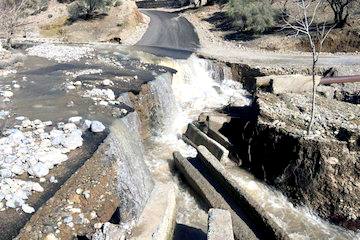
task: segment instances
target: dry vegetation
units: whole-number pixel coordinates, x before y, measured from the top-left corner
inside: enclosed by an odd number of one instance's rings
[[[303,37],[294,37],[294,31],[284,31],[283,28],[284,23],[281,16],[284,8],[284,0],[272,1],[272,7],[275,14],[275,21],[264,28],[257,32],[243,24],[239,24],[239,17],[236,19],[232,18],[231,10],[232,1],[239,1],[233,0],[228,3],[217,4],[200,9],[195,14],[202,20],[212,24],[214,33],[222,36],[224,40],[239,42],[241,45],[252,48],[257,48],[274,51],[310,51],[307,39]],[[324,51],[329,52],[356,52],[360,51],[360,1],[354,1],[350,10],[350,14],[345,25],[339,28],[333,30],[324,43]],[[324,4],[325,7],[321,8],[319,12],[319,21],[325,21],[329,25],[334,24],[334,14],[329,4]],[[294,1],[287,1],[286,9],[290,12],[295,9]],[[263,15],[268,17],[268,14]]]
[[[16,7],[17,14],[8,15],[9,10],[5,11],[0,11],[0,16],[17,16],[15,20],[10,22],[8,17],[2,22],[13,23],[14,27],[6,27],[6,31],[0,31],[0,37],[7,38],[25,38],[29,39],[40,38],[50,38],[63,41],[74,42],[106,42],[114,39],[118,42],[131,38],[130,33],[136,36],[139,25],[143,25],[144,20],[137,8],[134,1],[128,0],[102,0],[100,5],[88,6],[88,0],[5,0],[12,1],[26,2],[19,12]],[[29,2],[32,2],[33,10],[29,11]],[[46,7],[40,7],[39,3],[46,4]],[[133,29],[130,32],[129,28]]]

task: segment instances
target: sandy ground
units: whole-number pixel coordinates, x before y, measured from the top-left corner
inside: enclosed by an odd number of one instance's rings
[[[141,13],[143,20],[143,21],[139,23],[136,27],[132,28],[128,28],[123,30],[122,35],[122,43],[126,45],[135,45],[143,36],[147,30],[150,23],[150,17],[142,13]]]

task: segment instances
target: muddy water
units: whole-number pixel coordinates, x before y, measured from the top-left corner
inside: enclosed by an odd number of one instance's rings
[[[32,56],[26,56],[24,63],[24,67],[15,74],[7,77],[0,77],[1,84],[0,91],[7,86],[11,86],[14,80],[22,87],[18,89],[12,89],[15,95],[10,104],[6,104],[0,103],[1,109],[9,109],[13,115],[29,117],[31,119],[51,120],[55,122],[64,121],[73,116],[83,116],[84,118],[97,119],[109,124],[113,121],[112,111],[103,106],[96,106],[92,99],[82,97],[86,89],[90,89],[94,86],[101,88],[111,88],[117,97],[124,92],[138,92],[142,84],[153,80],[160,74],[169,69],[161,69],[155,65],[143,64],[137,59],[130,57],[128,52],[116,47],[99,47],[95,53],[95,57],[84,58],[82,61],[73,61],[66,63],[60,63],[50,59]],[[70,82],[80,81],[84,84],[72,90],[67,90],[66,85]],[[116,83],[112,86],[101,86],[103,79],[109,79]],[[74,75],[79,74],[74,79]],[[90,71],[89,73],[80,73]]]

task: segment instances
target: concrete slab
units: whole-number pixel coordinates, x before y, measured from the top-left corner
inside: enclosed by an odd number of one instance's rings
[[[174,185],[170,183],[168,184],[157,183],[146,206],[139,219],[137,226],[133,230],[131,235],[130,240],[167,240],[172,239],[175,225],[177,208],[176,205],[176,190]]]
[[[237,203],[243,206],[252,217],[255,222],[263,228],[267,229],[267,233],[270,235],[269,238],[280,239],[289,239],[288,235],[285,232],[277,223],[272,220],[272,219],[256,200],[250,196],[239,186],[237,184],[230,174],[227,173],[226,170],[216,159],[209,151],[205,146],[199,146],[198,149],[199,157],[198,159],[203,163],[210,173],[216,180],[217,183],[233,198],[234,198]]]
[[[209,150],[219,161],[224,162],[228,162],[229,160],[229,152],[227,149],[217,142],[209,137],[192,123],[190,123],[184,135],[184,140],[189,143],[194,147],[197,148],[197,146],[203,145],[207,147]]]
[[[187,181],[192,188],[202,197],[207,205],[215,208],[219,208],[229,210],[231,214],[234,233],[236,239],[241,240],[245,239],[252,240],[259,239],[253,231],[237,213],[241,212],[241,211],[230,205],[223,197],[218,191],[220,190],[215,187],[210,183],[209,183],[207,178],[203,176],[201,172],[197,168],[201,166],[196,167],[190,162],[182,156],[179,152],[175,152],[174,155],[175,164],[176,166],[184,176]]]
[[[230,212],[226,210],[218,209],[213,208],[209,210],[208,227],[208,240],[234,240],[234,235],[232,225],[232,221]]]

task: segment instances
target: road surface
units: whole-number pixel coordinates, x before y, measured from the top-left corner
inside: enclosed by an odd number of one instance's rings
[[[193,25],[185,18],[180,16],[176,13],[153,10],[142,10],[143,13],[149,16],[151,20],[148,28],[141,40],[136,44],[135,49],[136,49],[162,56],[167,56],[175,58],[188,58],[192,53],[198,49],[200,45],[198,36],[194,29]]]

